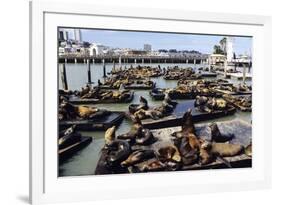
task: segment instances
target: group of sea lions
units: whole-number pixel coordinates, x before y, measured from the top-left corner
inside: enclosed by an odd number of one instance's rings
[[[230,107],[229,106],[227,102],[227,101],[222,98],[209,97],[203,96],[197,96],[194,103],[194,107],[201,112],[204,112],[211,113],[217,110],[225,110]]]
[[[58,111],[58,119],[61,120],[66,120],[85,119],[96,119],[107,115],[111,113],[110,111],[104,109],[100,109],[96,107],[92,106],[80,105],[76,106],[66,100],[68,99],[61,99],[64,97],[60,97],[61,100],[60,101]]]
[[[170,114],[174,109],[177,104],[178,103],[174,101],[170,98],[168,93],[167,92],[161,105],[157,107],[149,107],[147,100],[144,97],[140,96],[140,104],[132,104],[129,106],[129,110],[131,114],[141,120],[148,118],[150,118],[156,120],[164,117]]]
[[[133,149],[132,147],[137,145],[140,146],[146,146],[151,144],[155,142],[156,140],[153,135],[149,129],[144,129],[139,118],[134,118],[133,122],[133,126],[132,126],[130,131],[126,133],[116,136],[116,127],[114,126],[106,130],[105,135],[105,145],[103,149],[106,153],[105,164],[108,168],[114,170],[118,170],[118,168],[126,168],[133,165],[154,157],[155,155],[154,151],[146,149]]]
[[[122,67],[118,69],[114,69],[109,73],[113,75],[115,75],[116,74],[125,76],[129,76],[135,79],[137,79],[145,77],[157,77],[162,75],[163,73],[162,69],[161,68],[159,64],[157,67],[143,66],[138,65],[138,66],[134,68],[131,64],[131,67],[127,69],[125,66],[125,69],[122,69]]]
[[[188,68],[184,69],[180,68],[177,66],[176,66],[172,68],[167,67],[169,68],[166,71],[165,69],[164,79],[169,80],[176,80],[185,79],[194,80],[199,79],[202,77],[199,75],[194,73],[196,72],[191,68]]]
[[[223,98],[228,102],[232,104],[236,107],[242,111],[251,111],[252,109],[252,97],[251,95],[239,96],[238,97],[226,94],[222,96],[224,97]]]
[[[110,99],[114,101],[114,100],[119,101],[125,100],[131,97],[131,91],[124,89],[125,88],[121,85],[119,89],[120,90],[103,90],[98,87],[100,86],[94,87],[92,88],[91,86],[87,85],[86,84],[86,88],[82,87],[79,97],[82,99],[97,99],[101,100],[101,101]]]
[[[211,140],[209,141],[197,136],[193,121],[192,120],[191,110],[187,111],[183,118],[182,131],[173,133],[175,144],[178,148],[181,154],[182,160],[183,165],[187,166],[192,164],[199,163],[203,165],[211,163],[216,160],[219,160],[229,167],[232,165],[222,157],[232,157],[243,153],[250,154],[250,151],[246,153],[246,149],[240,144],[234,144],[230,142],[235,136],[232,134],[228,134],[222,135],[216,123],[212,123],[209,127],[211,130]]]
[[[191,110],[189,110],[183,115],[182,127],[181,131],[174,132],[172,135],[173,143],[157,147],[150,146],[157,140],[151,131],[143,128],[140,119],[134,117],[132,129],[127,133],[116,136],[115,132],[116,128],[112,127],[107,130],[105,134],[105,145],[103,149],[106,155],[104,165],[114,173],[121,169],[125,169],[129,172],[138,172],[161,171],[165,170],[170,171],[180,170],[186,166],[190,166],[194,164],[207,165],[217,160],[223,163],[227,167],[231,167],[231,163],[226,160],[225,157],[231,157],[245,153],[246,155],[251,156],[251,143],[246,148],[239,144],[231,143],[231,140],[236,137],[232,133],[226,134],[222,134],[219,129],[218,125],[216,123],[212,123],[209,127],[211,131],[211,139],[207,140],[202,137],[197,136],[195,127],[192,118]]]

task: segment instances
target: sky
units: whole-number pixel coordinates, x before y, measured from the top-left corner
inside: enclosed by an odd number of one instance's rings
[[[190,50],[196,50],[202,53],[208,54],[213,52],[213,46],[220,43],[218,42],[225,36],[211,35],[201,35],[187,34],[165,33],[147,32],[121,31],[105,30],[85,29],[81,29],[82,37],[82,41],[87,41],[91,43],[97,43],[114,48],[120,48],[143,49],[143,44],[148,44],[152,45],[152,50],[165,49]],[[234,37],[233,44],[233,49],[236,55],[243,54],[251,54],[252,44],[252,37]],[[70,29],[69,35],[73,39],[73,34]]]

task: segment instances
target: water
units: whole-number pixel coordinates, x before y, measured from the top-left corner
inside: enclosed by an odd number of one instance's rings
[[[95,131],[93,132],[81,132],[83,135],[93,137],[93,141],[87,147],[80,151],[75,155],[71,158],[59,166],[59,176],[73,176],[90,175],[94,174],[97,163],[100,157],[100,151],[104,144],[104,131]],[[66,64],[66,71],[69,89],[74,90],[80,90],[82,86],[84,86],[87,81],[87,64],[80,64]],[[149,90],[135,90],[135,95],[133,100],[131,103],[139,103],[139,96],[144,96],[148,101],[149,105],[156,106],[161,104],[161,101],[154,101],[149,94]],[[91,78],[96,86],[98,79],[102,79],[103,73],[103,68],[102,64],[91,64]],[[236,119],[240,119],[251,123],[251,113],[246,113],[237,111],[234,115],[216,119],[216,121],[222,121]],[[121,104],[116,103],[114,104],[95,104],[100,108],[104,108],[113,111],[128,111],[128,104],[123,103]],[[156,78],[151,78],[151,80],[155,81],[157,87],[168,87],[172,88],[177,86],[177,80],[164,80],[163,77],[158,77]],[[117,135],[129,131],[131,126],[131,122],[125,119],[120,125],[117,130]],[[200,67],[206,67],[206,65],[180,64],[160,64],[161,68],[178,65],[178,66],[183,68],[192,67],[196,70]],[[107,72],[110,72],[114,64],[106,64]],[[240,81],[231,79],[230,81],[237,85]],[[142,64],[150,66],[155,67],[159,64]],[[59,74],[59,88],[62,88],[60,77],[60,71]],[[132,65],[130,64],[123,64],[123,68],[125,66],[128,68]],[[246,82],[250,84],[251,80]],[[238,68],[238,70],[242,70],[242,68]]]

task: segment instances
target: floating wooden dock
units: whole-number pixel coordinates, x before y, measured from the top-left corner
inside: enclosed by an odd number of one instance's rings
[[[80,141],[77,142],[65,148],[59,150],[58,152],[59,162],[61,163],[73,156],[76,153],[85,147],[92,142],[92,137],[82,136]]]
[[[60,129],[64,129],[73,125],[76,125],[76,129],[78,130],[93,131],[101,130],[105,130],[114,125],[119,125],[122,121],[125,115],[124,112],[119,112],[115,111],[117,112],[112,112],[109,114],[101,118],[90,120],[68,120],[60,121],[59,123]]]
[[[115,99],[113,98],[101,100],[102,99],[91,98],[83,99],[76,97],[78,98],[74,97],[69,99],[69,102],[75,104],[92,104],[109,103],[128,103],[132,101],[134,97],[134,92],[131,92],[129,97],[125,99]]]
[[[222,134],[227,133],[233,133],[235,137],[229,142],[235,144],[239,143],[245,147],[251,142],[252,135],[252,131],[251,124],[245,122],[241,120],[230,120],[232,121],[216,122]],[[136,145],[132,146],[132,149],[143,149],[152,150],[156,151],[163,147],[174,145],[172,138],[172,133],[182,130],[180,126],[167,128],[157,129],[152,130],[153,135],[157,139],[155,143],[147,146],[140,146]],[[95,171],[95,174],[113,174],[130,173],[138,172],[139,169],[129,169],[127,170],[123,168],[115,170],[113,170],[106,166],[105,160],[106,156],[106,152],[102,150],[102,154]],[[224,157],[224,159],[228,161],[233,168],[244,168],[252,166],[252,158],[243,153],[233,157]],[[186,166],[182,166],[178,171],[196,170],[209,169],[216,169],[227,168],[226,165],[219,160],[216,160],[211,163],[203,165],[197,163],[190,165]],[[196,131],[197,136],[203,139],[209,140],[211,139],[211,135],[209,127],[210,123],[201,123],[195,125]],[[137,164],[133,166],[138,167],[142,167],[146,163],[147,163],[157,159],[153,158]],[[162,171],[167,171],[166,169]]]
[[[172,114],[168,116],[162,118],[158,120],[148,119],[146,119],[142,120],[142,123],[145,128],[152,129],[169,127],[180,126],[182,122],[182,118],[184,114],[188,109],[192,109],[192,114],[194,122],[197,122],[204,121],[221,117],[234,114],[236,110],[235,108],[231,106],[230,108],[224,111],[215,111],[211,113],[204,113],[197,110],[194,106],[194,100],[188,100],[183,102],[179,102],[176,106]]]

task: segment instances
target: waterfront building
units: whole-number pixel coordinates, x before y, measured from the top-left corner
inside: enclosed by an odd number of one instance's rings
[[[94,44],[91,44],[89,48],[89,52],[90,56],[99,56],[104,54],[107,53],[108,49],[109,48],[101,44],[96,43],[92,43]]]
[[[152,46],[149,44],[144,44],[144,49],[143,50],[147,52],[151,52],[152,50]]]

